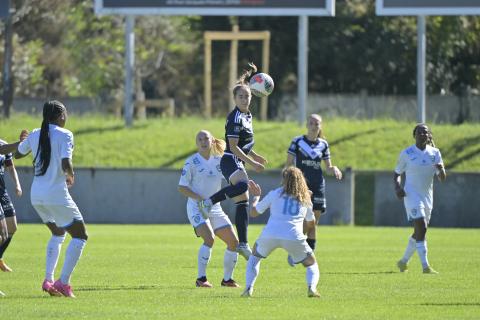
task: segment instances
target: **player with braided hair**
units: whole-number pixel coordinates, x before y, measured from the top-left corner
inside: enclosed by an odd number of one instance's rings
[[[250,104],[252,95],[249,86],[250,79],[257,71],[257,67],[251,62],[243,73],[233,89],[233,96],[236,106],[232,112],[228,115],[225,126],[225,132],[226,148],[221,160],[220,164],[223,175],[230,185],[222,189],[210,197],[199,202],[199,206],[205,216],[207,216],[213,205],[226,199],[227,197],[232,198],[236,205],[235,222],[239,239],[239,244],[237,250],[247,261],[251,253],[251,250],[248,244],[248,203],[249,199],[248,192],[248,183],[249,179],[246,171],[244,165],[246,163],[253,167],[256,172],[262,172],[267,162],[265,158],[253,151],[254,141],[254,137],[252,119],[252,115],[250,111]]]
[[[43,121],[40,129],[34,129],[25,140],[18,144],[17,157],[25,156],[31,152],[33,156],[34,177],[31,189],[31,203],[52,234],[47,246],[46,263],[46,276],[41,288],[53,296],[75,297],[70,284],[71,275],[79,260],[88,238],[83,218],[77,206],[68,192],[68,188],[72,187],[74,183],[74,174],[72,161],[73,149],[73,133],[64,128],[67,120],[67,110],[61,102],[52,100],[45,103],[43,107]],[[68,246],[60,278],[54,282],[54,273],[65,237],[67,231],[72,238]]]
[[[249,182],[250,191],[254,197],[250,214],[253,218],[270,208],[270,217],[260,236],[257,240],[253,249],[253,253],[249,258],[246,269],[246,289],[241,296],[250,297],[253,293],[253,287],[260,270],[260,262],[262,258],[267,258],[271,252],[278,248],[284,248],[292,258],[295,263],[302,263],[306,268],[306,277],[309,297],[321,297],[316,290],[320,275],[319,269],[313,251],[306,241],[306,237],[303,232],[304,219],[308,225],[315,225],[315,219],[312,207],[311,194],[301,170],[295,167],[288,167],[282,171],[282,186],[269,192],[260,202],[261,188],[253,181]]]
[[[399,199],[403,199],[408,220],[413,221],[414,229],[412,236],[410,237],[403,257],[397,263],[398,269],[402,272],[408,271],[408,263],[413,254],[417,251],[423,268],[423,273],[430,274],[434,274],[439,273],[430,266],[427,256],[427,246],[426,237],[427,227],[429,223],[433,206],[433,177],[435,173],[440,181],[444,181],[446,177],[445,169],[440,151],[435,146],[432,133],[426,124],[421,123],[416,125],[413,131],[413,136],[415,139],[415,144],[407,148],[401,152],[394,173],[394,179],[395,193]],[[403,188],[401,176],[405,172],[405,180]]]

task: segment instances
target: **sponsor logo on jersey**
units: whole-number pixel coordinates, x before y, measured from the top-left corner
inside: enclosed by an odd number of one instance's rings
[[[302,160],[302,165],[304,165],[308,167],[313,167],[313,168],[318,170],[319,168],[320,170],[320,162],[319,162],[312,160]]]

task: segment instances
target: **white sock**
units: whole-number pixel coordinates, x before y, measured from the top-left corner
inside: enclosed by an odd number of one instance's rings
[[[63,284],[69,284],[71,275],[73,271],[79,260],[83,250],[86,244],[86,240],[78,238],[72,238],[66,251],[65,259],[64,264],[62,270],[60,279]]]
[[[52,235],[47,245],[46,256],[46,268],[45,279],[52,281],[54,280],[54,273],[59,257],[62,245],[65,239],[65,235],[59,236]]]
[[[261,258],[257,257],[256,256],[252,254],[249,259],[247,263],[246,270],[246,288],[253,288],[255,282],[260,270],[260,266]]]
[[[205,277],[206,277],[206,269],[208,264],[210,260],[212,248],[209,247],[204,244],[202,244],[199,249],[198,254],[198,278]]]
[[[306,280],[308,287],[315,291],[317,287],[319,280],[320,276],[320,272],[318,266],[319,265],[315,262],[313,265],[306,267]]]
[[[401,260],[402,262],[407,263],[415,252],[416,250],[416,240],[411,237],[410,237],[404,254]]]
[[[427,241],[425,240],[423,241],[417,241],[416,244],[417,253],[418,253],[420,260],[424,269],[428,267],[429,265],[429,263],[427,257],[428,250],[427,247]]]
[[[233,278],[233,272],[237,262],[238,257],[238,253],[235,251],[231,251],[227,249],[225,250],[224,259],[224,280],[226,281]]]

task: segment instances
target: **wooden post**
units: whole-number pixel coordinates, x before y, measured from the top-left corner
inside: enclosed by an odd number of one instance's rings
[[[210,118],[212,113],[212,96],[211,92],[212,86],[211,82],[212,64],[212,54],[211,50],[212,41],[254,41],[263,41],[262,64],[262,71],[268,73],[269,67],[269,61],[270,49],[269,45],[270,41],[270,31],[240,31],[235,29],[231,32],[224,32],[208,31],[204,32],[204,40],[205,44],[204,51],[204,108],[203,112],[205,117]],[[261,102],[260,119],[263,120],[267,120],[268,108],[268,98],[263,98]],[[232,79],[233,70],[235,70],[235,75],[233,78],[236,79],[236,75],[238,59],[238,54],[236,54],[234,63],[232,59],[234,55],[231,51],[230,81],[232,84]],[[235,51],[238,52],[238,43]],[[235,47],[232,43],[231,50]]]
[[[230,54],[230,66],[229,81],[229,85],[232,89],[235,84],[237,78],[238,64],[238,40],[233,40],[231,41]],[[239,32],[239,28],[238,24],[234,24],[232,28],[232,34],[238,33]],[[232,110],[233,108],[233,103],[232,105]]]

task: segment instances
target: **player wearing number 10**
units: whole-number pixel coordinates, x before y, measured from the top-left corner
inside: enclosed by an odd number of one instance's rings
[[[261,192],[260,187],[252,181],[249,182],[249,189],[254,197],[250,214],[254,218],[270,207],[270,216],[268,221],[253,249],[253,253],[249,258],[246,270],[246,289],[241,296],[250,297],[253,293],[253,287],[259,272],[261,259],[266,257],[277,248],[284,248],[292,258],[295,263],[301,263],[307,268],[306,277],[309,297],[320,297],[316,289],[320,275],[318,267],[313,251],[307,243],[303,230],[303,223],[305,219],[308,224],[314,225],[315,221],[310,194],[303,173],[297,168],[288,166],[283,172],[282,187],[269,192],[259,203]]]

